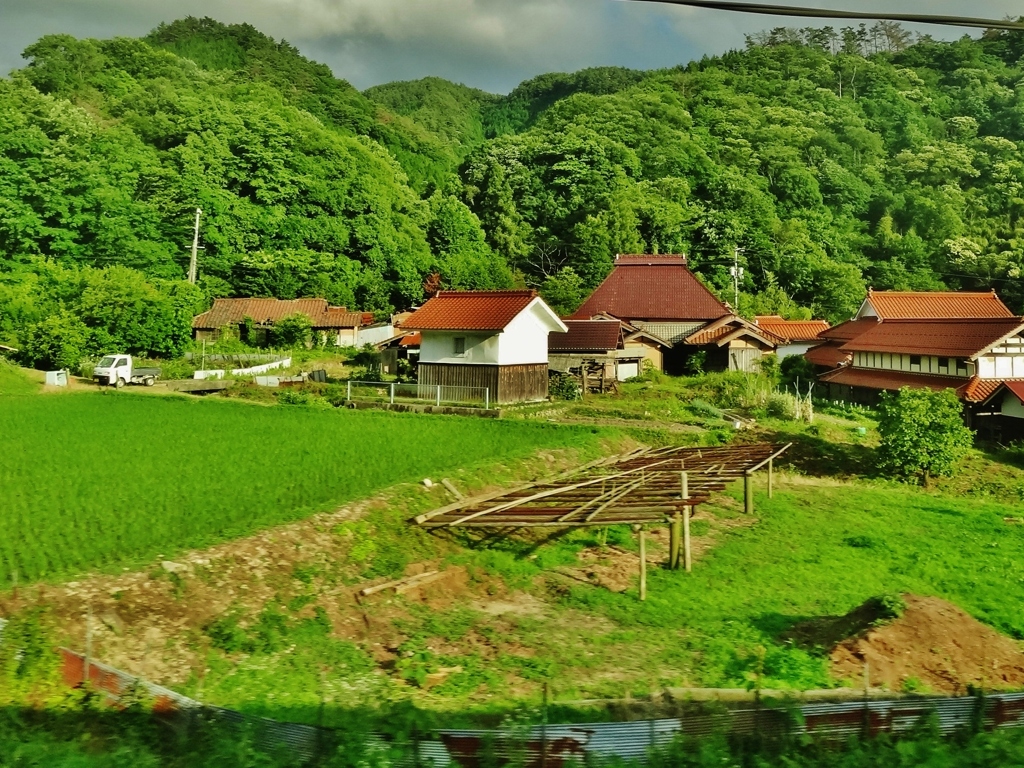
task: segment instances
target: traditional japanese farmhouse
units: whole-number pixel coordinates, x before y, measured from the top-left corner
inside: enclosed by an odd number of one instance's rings
[[[617,255],[612,271],[572,316],[572,320],[586,320],[601,316],[612,316],[673,345],[664,351],[663,371],[674,374],[686,373],[696,353],[701,353],[704,370],[729,370],[754,371],[761,356],[774,350],[778,341],[775,337],[736,315],[695,277],[688,268],[683,255]]]
[[[372,313],[349,312],[345,307],[330,306],[326,299],[306,299],[284,300],[269,298],[217,298],[210,310],[195,317],[192,324],[194,338],[198,340],[217,341],[226,330],[246,342],[257,345],[266,344],[269,331],[276,322],[293,315],[304,315],[309,318],[314,334],[314,341],[335,346],[356,346],[360,327],[373,321]]]
[[[418,368],[419,384],[488,388],[490,403],[502,403],[542,400],[548,396],[548,335],[553,332],[567,332],[567,327],[533,290],[512,290],[508,291],[440,291],[403,322],[403,331],[420,331],[420,354]]]
[[[988,435],[1024,432],[1024,405],[1015,390],[1024,391],[1024,319],[1015,316],[993,292],[977,293],[939,292],[873,292],[869,293],[854,319],[823,332],[824,345],[813,348],[805,356],[817,365],[836,359],[836,365],[819,376],[829,398],[874,405],[882,391],[895,391],[905,386],[938,390],[953,388],[965,405],[965,418],[971,426]]]

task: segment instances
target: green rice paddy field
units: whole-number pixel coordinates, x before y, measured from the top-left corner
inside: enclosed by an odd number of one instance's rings
[[[125,565],[188,548],[204,546],[325,510],[400,482],[418,480],[479,462],[496,462],[528,454],[537,449],[579,446],[598,439],[597,430],[497,420],[292,407],[262,407],[241,403],[119,393],[51,395],[0,396],[0,584],[9,583],[16,568],[21,579],[51,578],[91,569]]]

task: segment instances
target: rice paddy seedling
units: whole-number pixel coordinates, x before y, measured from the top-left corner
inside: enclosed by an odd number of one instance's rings
[[[522,456],[537,448],[577,445],[594,438],[596,430],[511,421],[356,411],[257,407],[240,403],[119,394],[48,397],[10,397],[0,401],[0,584],[9,582],[15,568],[22,579],[54,577],[88,569],[122,565],[243,535],[264,527],[298,519],[400,482],[420,479],[470,464]]]

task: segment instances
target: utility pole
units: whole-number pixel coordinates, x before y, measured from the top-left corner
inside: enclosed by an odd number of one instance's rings
[[[739,266],[739,258],[740,250],[737,245],[734,249],[734,265],[730,268],[730,273],[733,278],[734,288],[734,302],[733,309],[739,311],[739,284],[744,272],[743,268]]]
[[[200,220],[202,212],[197,206],[194,229],[194,237],[191,252],[191,256],[188,277],[188,281],[192,284],[196,284],[197,274],[197,258],[199,247],[199,234]]]

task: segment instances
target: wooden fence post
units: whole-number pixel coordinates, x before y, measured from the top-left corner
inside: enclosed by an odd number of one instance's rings
[[[633,528],[638,533],[639,549],[639,598],[642,602],[646,600],[646,553],[645,530],[644,526],[638,525]]]
[[[768,474],[767,487],[768,498],[770,499],[773,498],[773,488],[774,484],[773,469],[773,459],[769,459],[767,469]]]
[[[752,481],[753,477],[752,473],[748,471],[744,476],[744,493],[745,513],[751,516],[754,512],[753,485]]]

